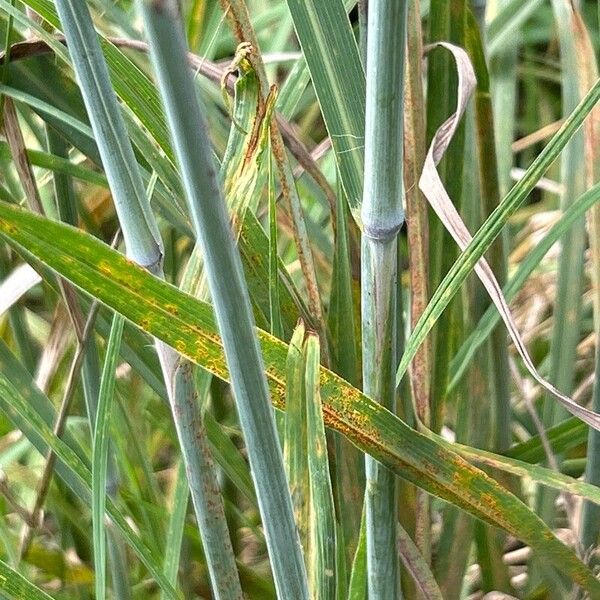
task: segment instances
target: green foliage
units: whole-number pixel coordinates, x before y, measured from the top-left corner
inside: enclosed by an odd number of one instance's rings
[[[410,1],[401,2],[333,0],[139,0],[0,0],[2,133],[0,144],[0,307],[0,404],[0,596],[10,598],[179,598],[462,599],[500,590],[521,598],[599,597],[597,435],[544,394],[509,341],[499,315],[473,273],[481,256],[491,265],[539,373],[586,408],[598,409],[598,222],[599,84],[594,66],[600,35],[596,1]],[[457,105],[458,79],[449,54],[436,48],[423,63],[421,46],[431,41],[449,41],[465,48],[478,78],[473,97],[438,170],[446,190],[474,238],[462,253],[444,230],[450,220],[427,213],[419,184],[427,144]],[[45,214],[32,214],[31,198],[39,197]],[[26,262],[40,274],[41,282],[22,266]],[[515,565],[513,549],[527,558]],[[17,107],[16,123],[5,106]],[[79,325],[91,316],[85,336]]]

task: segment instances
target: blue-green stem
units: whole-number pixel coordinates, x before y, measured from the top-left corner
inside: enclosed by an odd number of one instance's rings
[[[364,194],[361,212],[363,227],[361,269],[363,372],[364,392],[393,411],[395,407],[396,325],[397,235],[404,220],[402,205],[403,185],[403,131],[404,61],[406,37],[406,3],[371,0],[368,8],[367,78]],[[396,548],[396,484],[394,476],[376,460],[366,457],[366,519],[368,592],[370,600],[400,597],[398,554]]]
[[[83,97],[95,138],[109,182],[123,231],[128,257],[156,274],[161,267],[162,257],[162,244],[156,223],[152,215],[139,170],[110,79],[108,71],[86,3],[79,0],[57,0],[56,5],[68,44],[70,55],[80,84]]]
[[[111,190],[122,229],[129,258],[159,277],[163,278],[162,261],[163,255],[162,244],[140,173],[109,76],[107,68],[86,3],[73,0],[58,0],[57,7],[86,107]],[[207,451],[204,431],[197,415],[198,409],[193,386],[177,381],[179,358],[173,349],[157,341],[156,347],[164,377],[172,412],[184,458],[198,524],[204,544],[205,555],[215,598],[236,599],[243,597],[224,513],[224,508],[211,458]]]
[[[157,0],[141,3],[153,63],[171,131],[176,155],[197,235],[204,257],[205,270],[228,365],[242,429],[245,438],[278,596],[301,599],[308,598],[307,578],[299,539],[294,520],[292,506],[260,351],[255,333],[249,295],[243,276],[240,258],[234,244],[210,146],[208,132],[191,74],[180,66],[186,61],[186,51],[177,4],[174,0]]]

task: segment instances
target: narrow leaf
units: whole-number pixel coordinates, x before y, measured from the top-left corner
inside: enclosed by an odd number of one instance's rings
[[[63,470],[61,475],[70,488],[86,502],[90,501],[92,489],[92,476],[91,472],[74,450],[61,439],[56,437],[49,425],[21,393],[17,387],[6,377],[5,373],[0,372],[0,397],[6,400],[15,417],[11,417],[18,423],[24,420],[27,425],[21,428],[32,441],[40,453],[45,454],[48,447],[65,466],[67,471]],[[114,524],[169,598],[176,600],[177,595],[171,584],[163,577],[159,561],[146,544],[133,530],[123,514],[116,508],[112,500],[108,498],[106,504],[107,512]]]
[[[411,575],[422,595],[427,600],[443,600],[442,594],[428,565],[415,544],[406,531],[400,526],[398,526],[398,543],[399,553],[403,563]]]
[[[429,304],[407,342],[406,349],[397,372],[397,382],[401,381],[403,375],[422,342],[462,284],[511,216],[533,189],[536,183],[558,156],[570,139],[582,124],[585,118],[595,106],[600,98],[600,81],[598,81],[563,124],[560,129],[501,203],[485,222],[466,249],[459,257],[435,292]]]
[[[115,315],[113,321],[106,351],[106,357],[102,373],[95,425],[93,433],[92,460],[92,505],[93,539],[95,563],[95,589],[97,598],[104,598],[106,594],[106,535],[104,518],[106,501],[106,491],[111,408],[112,407],[116,373],[124,321],[122,315]]]
[[[365,97],[365,77],[356,42],[342,0],[328,0],[322,3],[317,0],[287,0],[300,44],[306,61],[334,151],[344,189],[355,220],[361,224],[360,208],[362,197]]]
[[[306,366],[305,373],[308,469],[310,478],[310,546],[308,571],[310,577],[312,598],[325,600],[336,600],[337,593],[336,555],[337,551],[335,514],[324,424],[322,414],[319,381],[320,354],[318,337],[314,334],[309,333],[305,345],[305,354]]]
[[[13,569],[4,562],[0,560],[0,589],[10,597],[15,600],[51,600],[51,597],[39,588],[30,582],[22,575]]]
[[[301,542],[304,548],[308,548],[310,494],[307,455],[307,437],[308,425],[306,415],[306,403],[304,379],[305,365],[303,348],[304,346],[305,328],[301,320],[292,334],[286,364],[286,409],[284,425],[284,459],[294,511],[296,524],[299,530]]]

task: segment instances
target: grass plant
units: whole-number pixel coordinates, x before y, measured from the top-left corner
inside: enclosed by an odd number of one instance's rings
[[[597,179],[600,138],[599,13],[594,0],[430,0],[0,0],[0,596],[14,599],[161,598],[376,600],[473,600],[494,592],[520,598],[600,598],[598,559],[600,383],[600,184]],[[499,313],[483,258],[490,266],[514,319]],[[556,397],[546,380],[577,404]]]

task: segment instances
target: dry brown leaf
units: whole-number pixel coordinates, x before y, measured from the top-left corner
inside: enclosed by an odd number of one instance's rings
[[[457,109],[438,129],[432,141],[427,154],[423,171],[419,183],[419,187],[442,222],[462,251],[471,243],[472,237],[447,193],[437,170],[437,166],[447,149],[458,126],[476,84],[475,75],[469,57],[463,49],[448,43],[440,42],[427,47],[426,51],[438,47],[442,47],[451,53],[455,62],[458,74],[458,86]],[[568,411],[595,429],[600,430],[600,415],[577,404],[569,397],[562,393],[540,375],[533,362],[514,320],[500,286],[487,261],[482,257],[475,266],[475,271],[500,314],[507,328],[513,342],[531,376],[546,390],[552,394]]]

